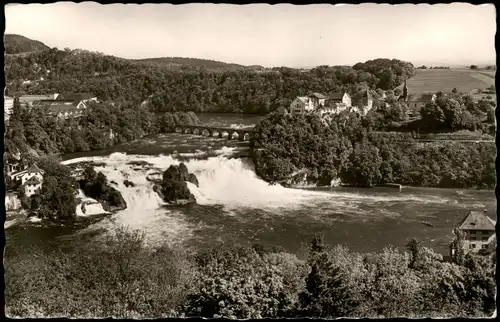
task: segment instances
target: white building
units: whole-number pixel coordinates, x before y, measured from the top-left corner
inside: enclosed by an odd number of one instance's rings
[[[5,196],[5,207],[6,211],[13,211],[17,210],[21,208],[21,203],[19,199],[15,193],[11,192],[7,192]]]
[[[478,211],[470,211],[459,223],[456,228],[464,235],[463,248],[466,253],[469,252],[478,253],[481,249],[489,253],[495,252],[496,246],[496,236],[495,229],[496,221],[487,216],[484,212]],[[453,247],[450,247],[450,255],[454,256],[454,251]]]
[[[11,175],[11,179],[15,181],[20,181],[21,185],[23,185],[30,179],[34,177],[38,178],[39,181],[43,181],[43,177],[44,171],[39,168],[38,168],[35,164],[25,170],[15,173]]]
[[[24,191],[26,196],[29,197],[37,193],[41,190],[42,184],[42,180],[40,180],[37,176],[33,176],[28,179],[23,185],[24,187]]]
[[[307,96],[298,97],[291,103],[290,108],[290,112],[292,115],[299,114],[309,113],[322,108],[325,106],[326,97],[324,95],[317,93],[313,93]]]
[[[329,113],[332,114],[337,114],[347,110],[351,108],[352,104],[352,99],[348,93],[344,92],[345,93],[334,93],[328,96],[325,106],[321,110],[317,111],[321,114]]]
[[[19,97],[19,102],[22,108],[23,107],[30,107],[34,104],[32,103],[43,100],[55,100],[58,98],[59,94],[55,93],[57,94],[34,95],[24,95]]]
[[[14,98],[6,96],[4,96],[4,121],[10,120],[9,119],[13,112],[14,100]]]
[[[367,87],[367,89],[360,101],[359,99],[354,107],[351,96],[346,92],[333,93],[327,97],[318,93],[314,93],[310,95],[296,98],[290,105],[290,114],[301,114],[314,112],[322,115],[327,114],[338,114],[344,111],[348,111],[355,112],[361,115],[366,115],[373,107],[373,95]]]

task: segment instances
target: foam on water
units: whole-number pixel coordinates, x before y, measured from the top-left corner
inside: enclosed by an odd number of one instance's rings
[[[307,210],[310,214],[322,209],[339,212],[346,211],[372,216],[371,212],[359,209],[363,205],[370,204],[376,208],[378,204],[392,202],[445,203],[450,201],[436,196],[417,196],[408,194],[366,195],[354,193],[330,191],[318,191],[286,188],[279,185],[271,185],[257,177],[252,166],[240,159],[228,159],[224,156],[233,152],[234,148],[225,147],[217,151],[224,155],[201,160],[193,159],[185,163],[189,171],[196,174],[199,182],[199,188],[188,182],[188,187],[200,205],[222,205],[228,213],[237,216],[235,210],[242,208],[254,208],[268,211],[271,217],[274,214],[282,216],[281,210]],[[87,157],[64,161],[63,164],[71,164],[89,161],[107,164],[94,167],[98,171],[102,171],[109,180],[117,183],[116,187],[122,194],[127,204],[127,209],[114,215],[111,221],[103,221],[97,224],[109,230],[116,223],[145,231],[148,242],[183,239],[191,235],[196,227],[189,223],[181,212],[165,207],[165,203],[153,190],[153,183],[145,179],[148,175],[165,170],[171,165],[178,165],[181,161],[170,155],[149,156],[145,155],[128,155],[124,153],[114,153],[108,156]],[[127,187],[122,183],[126,179],[132,181],[136,187]],[[130,162],[147,162],[148,166],[131,165]],[[391,212],[390,217],[398,214]]]
[[[94,199],[87,197],[79,188],[77,198],[81,199],[81,202],[77,205],[76,210],[76,215],[80,217],[85,217],[108,213],[109,212],[105,211],[100,203]],[[85,205],[85,211],[84,213],[82,206]]]

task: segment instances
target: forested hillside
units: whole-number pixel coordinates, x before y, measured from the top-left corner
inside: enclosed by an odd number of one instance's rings
[[[269,70],[258,70],[249,67],[238,70],[233,64],[228,64],[225,69],[223,63],[215,62],[205,65],[209,61],[185,58],[170,59],[173,64],[186,63],[180,68],[169,68],[169,59],[161,58],[142,61],[130,60],[83,50],[59,50],[55,48],[35,52],[25,55],[5,55],[5,71],[7,83],[7,95],[73,92],[89,92],[95,94],[101,100],[126,101],[133,104],[138,104],[146,100],[153,111],[235,112],[264,114],[281,106],[287,106],[298,95],[303,95],[310,91],[321,92],[325,94],[343,90],[350,92],[354,99],[362,94],[365,84],[371,88],[390,89],[415,73],[413,64],[393,59],[379,59],[355,65],[355,68],[343,66],[321,66],[305,72],[297,69],[280,67]]]
[[[198,67],[207,69],[211,71],[243,70],[248,69],[261,70],[265,68],[259,65],[245,66],[242,65],[211,60],[194,58],[174,57],[164,57],[160,58],[139,59],[135,61],[142,63],[149,63],[155,65],[155,64],[163,67],[167,67],[173,69],[186,69],[187,66]]]
[[[20,35],[12,34],[5,34],[4,37],[5,50],[6,54],[18,54],[32,52],[40,51],[49,49],[49,47],[43,43],[39,41],[33,40]]]

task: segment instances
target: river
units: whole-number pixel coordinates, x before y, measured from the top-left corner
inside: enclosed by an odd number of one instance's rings
[[[326,188],[292,189],[268,184],[256,176],[250,159],[230,158],[235,152],[246,149],[246,142],[174,133],[152,136],[110,149],[62,156],[65,164],[76,164],[92,160],[101,164],[95,168],[117,183],[117,188],[125,198],[128,208],[116,214],[97,220],[85,228],[60,226],[48,227],[38,223],[14,225],[6,229],[7,251],[15,253],[36,247],[44,247],[49,250],[105,235],[122,225],[143,231],[149,245],[168,243],[173,246],[196,248],[213,246],[222,243],[259,244],[279,246],[300,255],[305,245],[315,234],[321,233],[327,243],[347,245],[353,251],[364,252],[379,251],[390,245],[402,248],[413,236],[442,254],[447,254],[454,225],[471,210],[487,210],[488,215],[496,220],[496,201],[494,191],[418,188],[407,187],[401,192],[388,188]],[[152,189],[152,183],[145,179],[148,174],[166,170],[172,164],[182,162],[198,177],[199,187],[190,184],[189,188],[197,200],[197,205],[171,207],[165,204]],[[258,117],[221,114],[204,114],[199,116],[204,124],[229,127],[251,127],[258,121]],[[136,187],[127,187],[122,183],[126,179],[135,183]]]

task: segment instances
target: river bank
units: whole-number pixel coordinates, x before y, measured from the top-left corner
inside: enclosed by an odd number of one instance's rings
[[[205,248],[223,244],[259,244],[284,247],[289,251],[297,254],[302,252],[302,242],[319,233],[324,235],[327,243],[348,245],[353,251],[379,251],[389,245],[401,246],[414,236],[443,254],[447,254],[453,227],[468,211],[487,209],[490,217],[496,219],[496,205],[494,192],[490,190],[446,189],[405,186],[400,193],[391,188],[323,187],[314,186],[290,188],[269,184],[256,174],[254,165],[249,158],[240,158],[249,151],[247,142],[172,133],[152,136],[108,149],[62,155],[63,165],[74,166],[79,163],[94,162],[98,171],[102,171],[110,182],[114,181],[127,204],[127,209],[104,217],[83,228],[55,227],[44,229],[43,225],[26,223],[23,228],[10,227],[6,231],[7,240],[23,240],[22,245],[44,245],[53,250],[61,239],[68,245],[81,242],[78,236],[99,236],[111,233],[119,226],[126,226],[143,231],[149,245],[164,242],[184,248]],[[154,185],[148,178],[164,171],[171,165],[177,165],[184,161],[190,173],[194,173],[199,181],[199,187],[188,186],[198,204],[169,208],[153,189]],[[222,125],[226,127],[242,126],[239,118],[235,124],[231,119]],[[134,186],[125,186],[125,180],[133,182]],[[31,238],[35,233],[39,238]],[[428,221],[432,226],[424,225]]]

